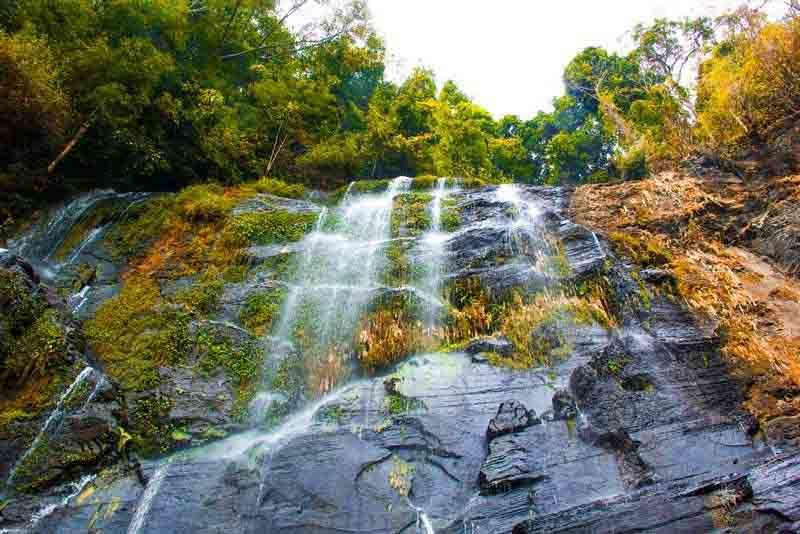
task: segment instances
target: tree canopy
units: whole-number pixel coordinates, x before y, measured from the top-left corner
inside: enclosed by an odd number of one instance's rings
[[[767,136],[798,113],[798,28],[796,16],[770,24],[758,13],[744,8],[721,19],[658,20],[632,29],[633,49],[623,55],[593,46],[582,51],[564,68],[564,94],[553,99],[553,109],[526,120],[512,115],[496,119],[450,80],[438,86],[434,72],[418,68],[399,84],[386,79],[385,45],[373,30],[362,0],[117,0],[102,2],[91,0],[9,0],[0,9],[0,104],[7,119],[0,127],[0,186],[9,200],[3,207],[5,218],[27,208],[34,199],[62,196],[67,188],[105,186],[139,189],[169,189],[200,181],[230,183],[270,176],[321,188],[334,188],[351,179],[423,174],[454,175],[542,184],[575,183],[637,177],[681,159],[696,146],[732,147]],[[690,66],[700,63],[696,97],[685,79]],[[313,6],[316,17],[304,15]]]

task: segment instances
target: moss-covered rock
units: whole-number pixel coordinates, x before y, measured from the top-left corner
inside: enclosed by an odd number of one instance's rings
[[[397,237],[418,236],[431,228],[431,216],[429,211],[429,207],[433,197],[427,193],[412,192],[397,195],[394,199],[394,204],[391,216],[391,233],[392,237]]]

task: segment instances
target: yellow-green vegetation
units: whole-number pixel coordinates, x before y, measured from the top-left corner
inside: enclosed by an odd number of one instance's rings
[[[173,404],[168,397],[146,397],[133,402],[129,408],[128,423],[130,432],[129,439],[134,449],[146,456],[156,455],[167,452],[172,448],[171,430],[168,419]]]
[[[429,190],[435,188],[438,177],[431,175],[422,175],[414,178],[411,183],[410,188],[413,191]]]
[[[660,267],[669,264],[672,260],[672,253],[662,241],[646,232],[626,232],[618,231],[609,233],[609,238],[616,248],[636,263],[644,267]]]
[[[382,275],[384,283],[389,286],[397,287],[407,285],[411,280],[413,275],[412,270],[412,266],[408,257],[408,251],[409,243],[405,241],[395,240],[386,248],[386,255],[388,264]]]
[[[414,192],[412,193],[405,193],[398,195],[394,198],[394,204],[391,216],[391,232],[393,237],[406,236],[414,236],[419,235],[429,229],[431,224],[431,217],[428,209],[433,197],[427,193],[422,193]]]
[[[259,193],[269,194],[281,197],[296,199],[301,199],[305,197],[307,193],[306,188],[301,184],[291,184],[280,180],[264,177],[253,183],[247,185]]]
[[[409,355],[414,353],[430,345],[430,340],[425,334],[421,323],[416,319],[412,304],[409,300],[409,296],[404,295],[379,304],[361,320],[358,330],[358,352],[361,366],[370,373],[390,365]]]
[[[553,364],[555,360],[568,356],[571,349],[563,334],[566,330],[577,325],[606,324],[610,321],[606,311],[600,303],[591,300],[567,296],[562,293],[553,294],[545,292],[527,301],[517,294],[507,308],[499,329],[514,345],[516,351],[511,357],[491,356],[490,361],[497,365],[504,365],[517,368],[528,368]]]
[[[189,314],[184,307],[171,305],[162,298],[157,284],[150,279],[138,275],[127,279],[120,294],[105,302],[85,325],[86,334],[109,375],[115,379],[125,390],[140,391],[151,389],[158,384],[159,378],[157,370],[159,366],[178,363],[187,355],[190,347],[188,331]]]
[[[316,213],[302,212],[298,213],[283,211],[271,211],[267,212],[249,213],[234,217],[230,220],[226,229],[234,238],[235,242],[243,242],[264,245],[297,241],[313,229],[318,217]]]
[[[397,393],[393,393],[386,396],[385,400],[386,410],[392,415],[400,415],[412,411],[427,408],[424,402],[418,399],[413,398]]]
[[[249,341],[238,346],[218,332],[207,330],[201,330],[197,336],[197,346],[201,353],[200,367],[203,372],[210,373],[223,370],[234,384],[236,396],[234,407],[234,417],[242,418],[246,415],[247,407],[254,395],[261,378],[261,365],[262,359],[258,348],[255,343]]]
[[[58,320],[57,312],[51,308],[41,314],[25,332],[11,343],[9,354],[6,360],[4,373],[6,381],[10,378],[24,382],[33,377],[42,377],[54,368],[63,365],[66,361],[67,340],[65,330]]]
[[[270,290],[256,293],[249,296],[246,301],[239,318],[242,324],[257,336],[262,336],[266,334],[270,331],[277,316],[280,311],[282,302],[285,295],[285,290],[279,286]]]
[[[407,497],[411,491],[412,479],[414,472],[414,467],[410,464],[398,456],[393,456],[393,467],[389,475],[388,480],[390,487],[396,491],[401,497]]]
[[[191,186],[184,189],[178,194],[175,200],[179,214],[188,220],[197,222],[204,221],[208,222],[223,219],[230,213],[234,206],[237,195],[237,191],[232,189],[227,190],[221,186],[213,184]]]
[[[797,120],[800,103],[800,84],[796,73],[800,71],[800,18],[796,15],[780,22],[771,22],[751,16],[745,22],[733,17],[728,21],[728,36],[715,47],[711,56],[702,66],[698,86],[698,135],[726,155],[731,155],[754,140],[768,140]]]
[[[449,345],[456,347],[465,342],[480,336],[491,334],[498,324],[498,306],[494,304],[490,293],[482,284],[479,278],[471,277],[457,280],[447,290],[447,295],[451,306],[444,329],[444,338]]]
[[[446,198],[442,200],[441,213],[441,219],[440,223],[442,232],[454,232],[461,226],[461,216],[455,199],[451,198]]]
[[[36,417],[53,402],[53,397],[64,385],[69,369],[67,334],[56,310],[49,308],[42,297],[28,287],[22,274],[12,271],[0,270],[0,363],[0,429],[13,422]]]
[[[104,240],[114,254],[120,258],[128,258],[139,254],[165,233],[168,227],[173,223],[175,204],[175,197],[169,195],[157,196],[130,208],[125,219],[109,230],[105,235]]]
[[[216,310],[219,299],[222,295],[226,281],[219,269],[212,266],[201,275],[196,283],[191,287],[178,292],[175,296],[174,301],[183,304],[196,313],[203,316],[207,316]]]

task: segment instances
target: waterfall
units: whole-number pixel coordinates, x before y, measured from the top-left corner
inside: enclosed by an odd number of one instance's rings
[[[11,470],[6,482],[6,487],[12,487],[18,466],[23,465],[28,457],[39,445],[45,435],[55,430],[55,427],[61,423],[64,415],[64,406],[66,402],[72,394],[95,370],[91,367],[86,367],[77,376],[73,382],[61,396],[57,402],[56,406],[47,419],[29,448],[23,454]]]
[[[74,498],[81,494],[85,487],[97,477],[93,474],[91,475],[86,475],[76,482],[71,483],[72,491],[63,498],[60,502],[49,505],[34,513],[28,526],[28,529],[32,530],[44,519],[52,514],[57,510],[67,507]]]
[[[127,531],[128,534],[140,534],[145,523],[154,498],[157,494],[167,473],[170,462],[168,459],[164,464],[158,467],[148,482]]]
[[[352,195],[348,192],[340,207],[330,211],[323,209],[314,230],[301,243],[296,276],[290,284],[273,337],[284,342],[289,342],[305,354],[320,358],[332,358],[351,349],[358,321],[379,286],[379,276],[385,263],[385,249],[390,237],[390,219],[395,196],[409,187],[412,180],[404,176],[392,181],[385,192],[377,194]],[[325,383],[322,390],[329,390],[332,384]]]
[[[74,264],[86,247],[96,241],[99,236],[105,231],[107,225],[102,225],[90,231],[71,254],[66,264]]]
[[[430,207],[431,223],[431,229],[421,238],[422,254],[428,267],[423,278],[419,283],[423,292],[427,297],[434,296],[438,299],[441,295],[443,279],[443,274],[442,270],[445,257],[445,245],[448,235],[442,231],[442,203],[451,191],[446,190],[448,178],[438,178]],[[440,302],[437,307],[433,305],[426,308],[426,322],[429,329],[435,328],[437,324],[437,310],[442,306]]]
[[[534,260],[534,267],[538,270],[544,270],[544,264],[548,257],[553,256],[551,246],[545,238],[545,232],[541,221],[542,209],[537,203],[523,198],[520,193],[519,185],[514,184],[501,184],[494,195],[499,202],[510,204],[515,213],[508,227],[507,238],[507,249],[510,256],[524,255],[530,257]]]
[[[16,254],[36,260],[46,260],[54,253],[63,242],[71,228],[94,206],[99,202],[106,199],[112,198],[117,194],[112,190],[96,190],[78,197],[55,211],[46,224],[32,228],[28,233],[17,239],[9,242],[9,249]]]

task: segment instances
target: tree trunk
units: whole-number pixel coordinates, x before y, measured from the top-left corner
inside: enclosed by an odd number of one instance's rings
[[[68,155],[78,142],[87,132],[91,124],[91,118],[81,126],[74,137],[70,140],[64,148],[48,167],[48,174],[53,174],[58,164]]]

